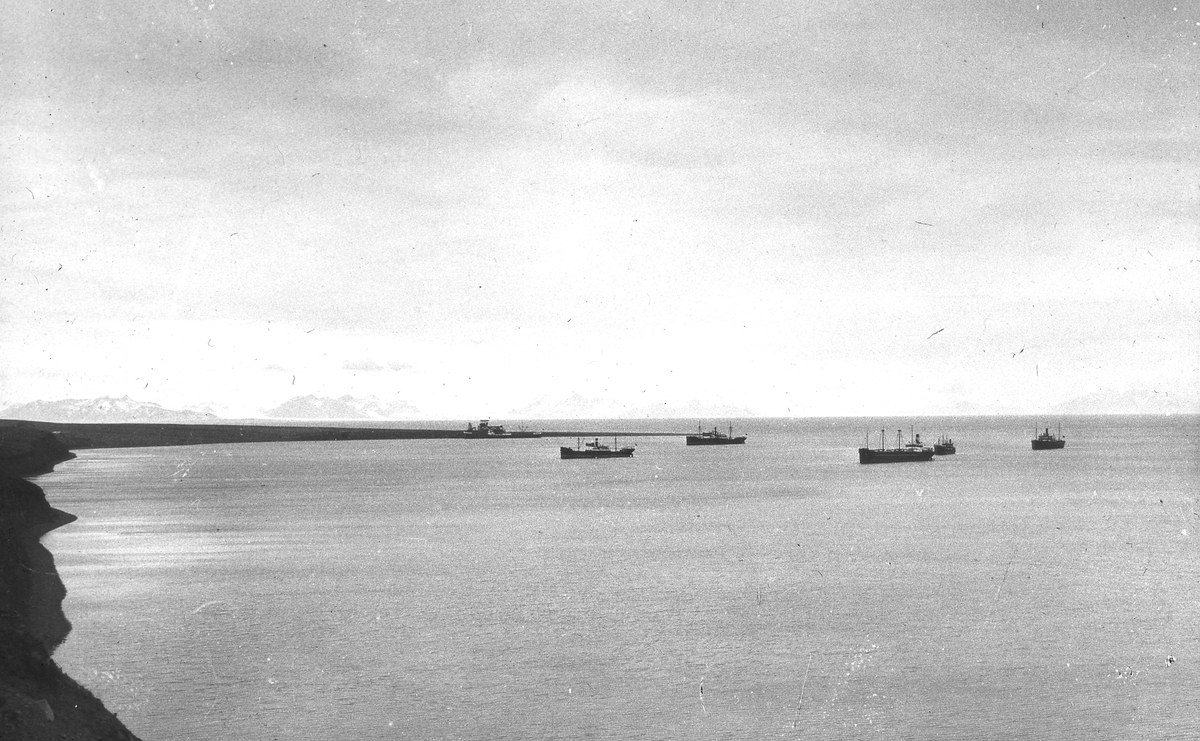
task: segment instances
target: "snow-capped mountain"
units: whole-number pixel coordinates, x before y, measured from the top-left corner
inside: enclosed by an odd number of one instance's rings
[[[164,422],[191,422],[218,419],[216,415],[208,411],[180,410],[167,409],[156,403],[133,400],[128,395],[120,398],[104,397],[89,399],[67,399],[55,401],[40,400],[12,406],[0,411],[1,418],[41,421],[98,423],[159,421]]]
[[[744,418],[757,416],[751,410],[730,405],[708,404],[697,400],[674,404],[666,403],[634,406],[599,397],[585,397],[579,393],[567,398],[544,397],[513,411],[511,416],[534,419],[590,419],[689,418]]]
[[[293,398],[276,407],[262,412],[266,417],[296,419],[405,419],[420,416],[420,410],[404,400],[399,400],[390,402],[381,400],[376,397],[358,398],[347,395],[337,398],[308,395]]]

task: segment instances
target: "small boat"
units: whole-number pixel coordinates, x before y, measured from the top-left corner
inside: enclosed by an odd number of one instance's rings
[[[918,435],[913,435],[909,443],[903,444],[901,439],[902,431],[897,429],[897,448],[886,448],[884,441],[884,430],[881,430],[881,442],[879,448],[862,447],[858,449],[859,459],[860,464],[926,461],[933,460],[934,450],[922,444]]]
[[[698,434],[694,435],[687,435],[686,440],[686,445],[690,446],[697,445],[717,445],[744,444],[747,438],[744,436],[733,437],[732,432],[732,426],[729,427],[729,434],[722,433],[715,427],[710,431],[701,431],[698,424]]]
[[[944,436],[939,436],[938,441],[933,445],[934,455],[952,455],[956,453],[956,448],[951,438]]]
[[[1048,426],[1043,432],[1039,433],[1031,440],[1032,450],[1040,450],[1061,449],[1065,447],[1066,440],[1061,435],[1061,428],[1060,426],[1058,434],[1050,433]]]
[[[564,446],[560,446],[560,459],[606,458],[633,457],[634,447],[618,448],[616,444],[616,437],[612,447],[601,443],[598,438],[580,445],[577,440],[577,446],[573,448]]]

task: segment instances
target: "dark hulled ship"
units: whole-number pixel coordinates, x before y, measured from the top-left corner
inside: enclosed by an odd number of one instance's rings
[[[477,426],[468,422],[467,428],[463,433],[464,437],[473,439],[524,438],[539,438],[543,435],[539,432],[526,430],[509,431],[502,425],[492,425],[488,419],[482,419]]]
[[[616,441],[614,437],[614,444],[610,446],[603,444],[597,439],[578,445],[574,448],[564,446],[560,446],[560,459],[569,459],[613,458],[622,457],[633,457],[634,447],[617,448]]]
[[[884,436],[885,431],[881,430],[881,440],[879,448],[862,447],[858,449],[859,459],[860,464],[907,462],[924,461],[933,460],[934,450],[922,444],[919,435],[914,435],[907,444],[903,444],[901,440],[902,431],[897,429],[897,445],[894,449],[885,447]]]
[[[744,444],[746,440],[746,436],[740,436],[734,437],[732,434],[732,426],[730,426],[728,434],[721,432],[715,427],[710,431],[701,431],[698,424],[698,433],[695,435],[686,435],[686,445],[690,446],[701,445],[719,445]]]
[[[1031,440],[1032,450],[1040,450],[1061,449],[1065,447],[1066,440],[1061,435],[1061,427],[1058,434],[1050,433],[1048,427]]]
[[[933,450],[935,455],[952,455],[956,453],[956,447],[952,439],[944,435],[939,437],[938,441],[934,443]]]

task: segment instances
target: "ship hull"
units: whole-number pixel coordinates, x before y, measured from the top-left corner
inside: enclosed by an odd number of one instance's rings
[[[600,450],[592,449],[581,449],[566,447],[560,447],[560,459],[580,459],[611,458],[632,457],[634,452],[634,448],[629,448]]]
[[[723,445],[744,444],[747,438],[744,436],[730,438],[728,437],[718,438],[695,436],[690,435],[686,437],[686,445],[690,446],[713,445]]]
[[[1065,447],[1065,440],[1045,440],[1033,439],[1031,442],[1032,450],[1042,450],[1061,449]]]
[[[859,456],[859,463],[865,464],[911,462],[928,461],[933,459],[934,452],[931,448],[915,449],[877,449],[861,448],[858,450]]]
[[[956,453],[956,448],[952,445],[942,445],[934,444],[934,455],[952,455]]]

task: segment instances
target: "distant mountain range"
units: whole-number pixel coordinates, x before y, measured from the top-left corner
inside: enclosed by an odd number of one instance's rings
[[[139,401],[126,396],[120,398],[102,397],[91,399],[67,399],[55,401],[40,400],[8,407],[0,411],[0,418],[40,421],[95,423],[144,422],[165,422],[186,423],[218,420],[222,418],[211,410],[169,409],[153,402]],[[338,398],[309,396],[295,397],[273,408],[261,412],[262,417],[278,419],[330,420],[411,419],[420,415],[420,410],[406,401],[384,401],[376,397],[358,398],[347,395]]]
[[[754,412],[746,408],[729,405],[709,404],[694,400],[680,404],[669,404],[665,403],[637,406],[626,405],[609,399],[576,395],[560,399],[542,398],[513,411],[510,416],[529,419],[662,419],[681,418],[685,419],[742,418],[757,417]]]
[[[194,422],[218,419],[211,411],[172,410],[155,403],[138,401],[126,396],[120,398],[104,397],[89,399],[67,399],[56,401],[46,401],[40,400],[12,406],[0,411],[1,418],[39,421],[97,423],[128,422]]]
[[[263,412],[264,416],[272,418],[303,419],[309,420],[316,419],[330,420],[335,419],[409,419],[420,416],[421,411],[405,400],[391,401],[383,401],[376,397],[358,398],[347,395],[337,398],[308,395],[293,398],[276,407]]]
[[[706,404],[696,400],[677,404],[627,405],[610,399],[576,394],[569,397],[544,397],[502,415],[512,419],[670,419],[720,420],[756,417],[752,410],[731,405]],[[40,421],[93,423],[135,422],[189,423],[222,420],[212,409],[168,409],[156,403],[135,400],[125,396],[28,402],[0,409],[0,418]],[[259,412],[259,418],[302,420],[415,420],[429,418],[407,400],[382,400],[376,397],[361,398],[345,395],[337,398],[308,395],[295,397],[275,407]],[[1043,413],[1058,414],[1149,414],[1196,413],[1196,404],[1170,397],[1167,393],[1150,390],[1120,392],[1106,390],[1051,406]],[[1000,413],[1019,415],[1028,412],[982,409],[962,401],[930,411],[934,414],[983,415]]]

